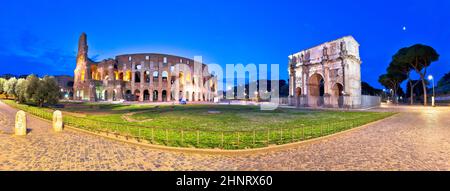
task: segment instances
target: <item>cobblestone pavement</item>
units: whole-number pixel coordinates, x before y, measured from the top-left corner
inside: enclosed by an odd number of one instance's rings
[[[294,148],[256,154],[231,156],[182,153],[146,148],[79,132],[66,130],[62,133],[54,133],[48,122],[28,116],[28,121],[30,132],[26,137],[17,137],[12,134],[14,115],[16,110],[0,102],[0,170],[450,170],[450,107],[390,107],[380,108],[375,110],[394,110],[402,113],[364,128],[353,131],[311,143],[304,144]]]

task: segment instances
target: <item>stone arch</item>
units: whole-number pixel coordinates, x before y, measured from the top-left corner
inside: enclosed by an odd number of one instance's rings
[[[165,81],[167,81],[168,77],[168,72],[167,71],[163,71],[161,75],[162,76],[162,80]]]
[[[103,94],[103,98],[106,102],[108,99],[108,91],[106,90],[104,90]]]
[[[313,96],[323,96],[325,92],[324,79],[322,75],[318,73],[315,73],[309,77],[308,84],[309,88],[308,95]]]
[[[140,83],[141,81],[141,75],[139,71],[136,71],[135,74],[135,81],[134,82],[136,83]]]
[[[146,83],[150,83],[150,71],[144,71],[144,79]]]
[[[324,102],[324,98],[325,88],[324,79],[322,75],[318,73],[315,73],[309,77],[308,84],[308,105],[314,107],[319,106],[323,106]]]
[[[333,105],[334,105],[340,108],[343,107],[344,100],[343,99],[344,92],[344,88],[342,84],[340,83],[336,83],[333,85],[332,92],[332,101]]]
[[[121,72],[119,74],[118,80],[124,80],[124,74],[125,73]]]
[[[137,88],[134,92],[134,101],[138,101],[140,97],[140,90],[138,89]]]
[[[143,96],[144,100],[143,98],[144,101],[149,101],[150,99],[150,95],[149,90],[144,90],[143,94],[144,98]]]
[[[301,87],[297,87],[295,93],[295,94],[297,97],[301,96],[302,92],[302,91]]]
[[[167,92],[168,91],[164,90],[162,92],[162,100],[163,102],[167,101]]]
[[[155,90],[153,92],[153,101],[156,102],[158,101],[158,92],[159,91]]]
[[[90,69],[91,73],[91,78],[95,80],[100,80],[98,79],[97,79],[98,73],[97,69],[97,65],[91,65],[90,67],[91,71]]]
[[[85,81],[85,71],[83,68],[80,73],[80,79],[79,77],[80,81]]]
[[[332,95],[335,96],[343,96],[343,93],[344,89],[342,84],[340,83],[335,83],[333,86],[332,91]]]
[[[130,101],[132,100],[132,91],[130,90],[126,90],[125,93],[125,100]]]
[[[184,73],[183,72],[179,72],[179,79],[178,77],[180,85],[184,85],[185,83]]]
[[[189,71],[186,76],[186,82],[191,83],[191,75]]]
[[[115,88],[112,92],[112,101],[116,101],[117,91]]]
[[[126,74],[124,80],[127,81],[131,81],[131,78],[132,74],[131,70],[127,70],[125,74]]]

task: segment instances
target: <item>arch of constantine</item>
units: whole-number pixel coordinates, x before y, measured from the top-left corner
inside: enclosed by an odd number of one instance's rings
[[[361,81],[360,66],[361,62],[359,54],[359,43],[351,36],[347,36],[342,38],[319,45],[309,49],[303,50],[289,56],[289,85],[290,105],[294,105],[300,107],[338,107],[357,108],[361,107]]]

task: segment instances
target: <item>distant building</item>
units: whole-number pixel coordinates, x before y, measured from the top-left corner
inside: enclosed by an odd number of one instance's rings
[[[74,71],[74,99],[78,100],[97,101],[111,101],[120,100],[146,102],[151,101],[155,102],[174,101],[184,98],[189,101],[213,101],[217,94],[217,77],[205,72],[208,71],[207,65],[187,58],[164,54],[155,54],[151,53],[119,55],[112,59],[107,59],[100,62],[94,62],[87,57],[88,52],[87,37],[85,33],[80,35],[76,67]]]
[[[66,75],[61,75],[57,76],[54,76],[60,88],[61,96],[61,98],[66,99],[72,99],[73,97],[73,90],[74,80],[72,76]]]

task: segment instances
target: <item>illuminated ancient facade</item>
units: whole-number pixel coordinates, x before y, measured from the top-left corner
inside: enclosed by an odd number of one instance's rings
[[[184,98],[188,101],[212,101],[217,95],[217,78],[207,72],[208,70],[207,65],[190,59],[176,56],[161,54],[134,54],[120,55],[113,59],[107,59],[100,62],[94,62],[87,57],[88,50],[87,41],[87,37],[84,32],[79,39],[77,61],[76,68],[74,72],[74,99],[78,100],[95,101],[117,101],[121,100],[146,102],[151,101],[157,102],[174,101]]]
[[[359,54],[359,43],[351,36],[347,36],[342,38],[316,46],[312,48],[298,52],[289,56],[289,78],[291,104],[299,106],[320,107],[346,107],[357,108],[361,106],[361,83],[360,68],[361,62]]]

